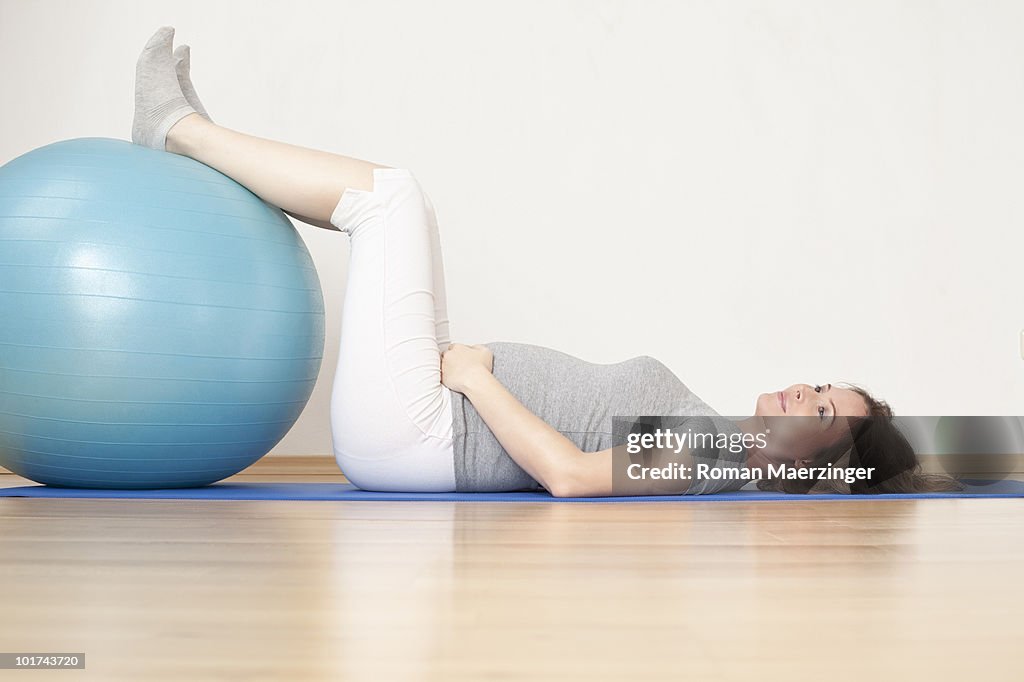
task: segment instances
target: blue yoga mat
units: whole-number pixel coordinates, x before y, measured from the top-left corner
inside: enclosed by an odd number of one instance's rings
[[[580,503],[735,501],[923,499],[928,498],[1024,498],[1024,481],[1004,480],[985,485],[973,480],[964,491],[951,493],[860,495],[825,494],[799,495],[751,490],[695,496],[681,495],[568,498],[554,498],[546,492],[455,493],[375,492],[361,490],[350,484],[265,482],[239,483],[221,483],[195,488],[140,490],[108,490],[67,488],[39,485],[0,488],[0,497],[120,499],[257,500],[332,501],[417,501],[510,502],[571,502]]]

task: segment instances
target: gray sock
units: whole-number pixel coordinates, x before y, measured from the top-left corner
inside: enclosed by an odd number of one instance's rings
[[[173,54],[175,61],[175,67],[178,81],[183,94],[190,105],[202,116],[212,122],[212,120],[199,98],[190,77],[190,47],[185,44],[179,46],[174,50]]]
[[[167,131],[183,117],[196,111],[185,98],[178,83],[171,47],[174,33],[174,27],[165,26],[158,29],[149,40],[137,60],[135,90],[135,111],[132,128],[132,139],[134,143],[164,151]]]

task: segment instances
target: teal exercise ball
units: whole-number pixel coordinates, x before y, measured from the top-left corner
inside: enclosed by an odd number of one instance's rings
[[[227,176],[191,158],[107,138],[81,138],[54,143],[28,152],[0,168],[0,465],[35,482],[61,487],[139,489],[205,486],[241,471],[267,453],[289,431],[306,405],[319,374],[324,344],[324,305],[319,279],[305,244],[285,214]]]

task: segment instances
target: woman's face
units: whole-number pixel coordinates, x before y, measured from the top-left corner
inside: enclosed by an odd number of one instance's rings
[[[835,387],[830,384],[819,385],[795,384],[783,390],[759,395],[755,409],[755,417],[760,417],[768,430],[767,439],[768,447],[762,450],[761,454],[772,462],[781,463],[792,463],[811,458],[813,453],[850,435],[848,423],[844,416],[868,416],[868,407],[864,397],[854,390]]]

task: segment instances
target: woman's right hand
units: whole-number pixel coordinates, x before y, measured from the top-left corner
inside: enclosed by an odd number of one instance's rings
[[[441,359],[441,383],[455,392],[465,393],[469,385],[479,377],[485,374],[491,374],[493,370],[493,354],[486,346],[451,343],[446,351],[442,352]]]

